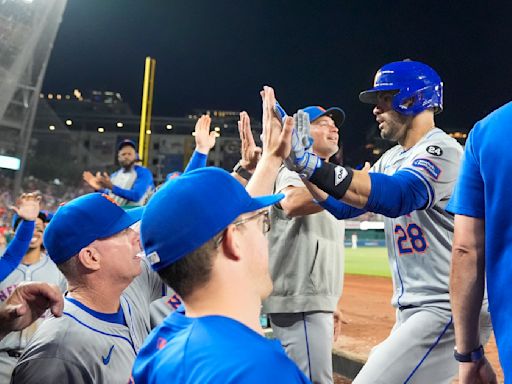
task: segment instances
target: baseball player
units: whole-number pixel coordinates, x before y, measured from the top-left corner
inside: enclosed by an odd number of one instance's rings
[[[478,328],[478,313],[484,293],[484,287],[487,282],[489,306],[501,364],[507,384],[512,381],[512,343],[510,321],[512,317],[512,302],[507,288],[512,274],[511,252],[512,217],[510,197],[511,189],[509,172],[511,156],[510,151],[510,128],[512,124],[512,104],[510,102],[496,110],[477,123],[468,135],[461,170],[453,195],[446,210],[455,213],[455,235],[453,245],[453,252],[451,286],[451,297],[454,316],[457,348],[454,355],[459,362],[459,383],[464,384],[479,382],[496,384],[496,377],[489,363],[485,357]]]
[[[162,283],[158,276],[150,271],[145,259],[141,261],[139,235],[132,227],[140,218],[143,208],[133,209],[126,212],[105,194],[93,193],[72,200],[59,208],[46,229],[44,237],[44,244],[50,256],[68,280],[68,291],[65,297],[63,316],[59,318],[49,317],[36,331],[18,362],[12,376],[12,383],[127,383],[135,357],[150,329],[149,318],[149,303],[161,296]]]
[[[282,165],[276,180],[274,193],[284,193],[286,197],[270,209],[271,224],[272,228],[268,235],[270,270],[273,281],[273,293],[263,302],[263,312],[268,314],[275,338],[280,340],[288,355],[312,382],[325,384],[333,382],[332,355],[334,315],[343,285],[344,243],[344,221],[339,221],[314,202],[310,193],[298,175]],[[344,112],[339,108],[334,107],[327,110],[316,105],[304,108],[311,122],[311,134],[314,140],[312,151],[321,158],[328,159],[338,151],[338,131],[344,120]]]
[[[63,293],[66,290],[67,282],[62,274],[48,256],[42,246],[44,229],[47,222],[47,215],[40,212],[35,221],[35,228],[29,239],[27,239],[28,249],[20,263],[0,284],[0,303],[5,302],[18,285],[24,282],[35,281],[44,282],[57,285]],[[0,382],[9,382],[13,370],[17,362],[28,342],[49,312],[47,312],[30,326],[19,332],[12,332],[0,342]],[[20,216],[15,223],[14,228],[21,224],[22,220]]]
[[[135,164],[138,158],[137,155],[135,142],[126,138],[118,146],[117,158],[121,168],[109,177],[108,174],[98,172],[94,175],[88,171],[83,172],[83,179],[93,188],[98,192],[109,194],[120,206],[141,206],[146,202],[154,188],[153,176],[148,168]]]
[[[276,193],[283,192],[286,198],[270,208],[271,225],[272,229],[267,237],[269,241],[270,270],[273,281],[273,293],[263,302],[263,312],[269,314],[274,336],[282,343],[288,355],[313,383],[329,383],[333,381],[332,364],[331,359],[333,339],[333,326],[335,336],[339,327],[339,313],[336,309],[343,285],[344,235],[344,222],[339,222],[315,203],[304,184],[296,173],[281,166],[272,192]],[[314,152],[324,158],[329,158],[338,151],[338,128],[342,125],[345,115],[341,109],[334,107],[326,110],[318,106],[311,106],[304,109],[313,122],[311,131],[314,138]],[[233,175],[244,185],[250,179],[262,150],[256,146],[250,126],[250,119],[245,111],[240,114],[239,129],[241,144],[241,160],[233,170]],[[282,119],[287,115],[280,106],[276,104],[278,114]]]
[[[172,286],[184,301],[185,313],[179,310],[170,315],[149,337],[136,360],[133,371],[133,383],[185,382],[190,383],[305,383],[310,382],[286,355],[279,342],[266,339],[263,335],[259,321],[261,300],[271,292],[272,284],[268,269],[268,249],[264,233],[269,229],[268,212],[265,208],[280,200],[284,195],[260,196],[270,192],[283,157],[287,156],[292,125],[288,118],[282,130],[278,119],[273,116],[272,109],[275,101],[272,88],[266,87],[263,94],[264,106],[263,128],[264,132],[262,157],[246,189],[227,172],[213,167],[195,170],[171,181],[155,194],[146,207],[141,224],[141,236],[145,251],[152,264],[168,285]],[[249,193],[262,197],[252,198]]]
[[[386,152],[370,171],[357,171],[323,162],[311,152],[304,151],[302,131],[307,128],[307,120],[297,128],[291,157],[286,164],[323,190],[310,186],[321,205],[339,218],[355,217],[368,210],[385,215],[385,232],[394,290],[392,304],[396,309],[396,322],[389,337],[373,349],[366,364],[353,383],[449,383],[457,373],[457,362],[453,359],[454,335],[449,296],[449,273],[453,232],[453,216],[445,210],[456,180],[462,151],[461,145],[434,125],[434,114],[442,111],[442,82],[435,71],[423,63],[403,60],[385,65],[376,74],[373,88],[360,94],[360,101],[376,105],[373,110],[382,137],[399,143]],[[484,345],[490,334],[489,319],[485,304],[481,314],[481,341]]]
[[[18,217],[22,219],[17,228],[14,236],[0,259],[0,282],[2,282],[10,273],[16,269],[28,250],[30,242],[34,233],[35,221],[40,212],[40,197],[38,197],[33,194],[21,194],[19,201],[19,207],[12,207]]]
[[[195,139],[196,147],[184,172],[185,173],[189,172],[195,169],[206,167],[209,151],[214,147],[216,140],[215,131],[210,131],[211,123],[211,117],[208,115],[202,115],[195,124]],[[172,288],[164,285],[162,288],[162,298],[158,299],[151,303],[150,309],[151,329],[160,324],[169,314],[177,309],[181,305],[181,301]],[[181,176],[181,173],[174,172],[172,177],[168,176],[166,181],[170,181],[177,177]]]

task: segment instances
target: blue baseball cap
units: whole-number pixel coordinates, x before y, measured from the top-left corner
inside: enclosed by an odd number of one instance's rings
[[[128,146],[130,146],[134,148],[135,151],[137,151],[137,147],[135,142],[133,140],[129,139],[124,139],[118,144],[117,149],[118,153],[123,147]]]
[[[304,108],[303,107],[303,111],[307,113],[311,122],[323,116],[328,116],[332,118],[338,130],[342,125],[345,119],[345,114],[342,109],[337,107],[333,107],[326,109],[322,107],[318,106],[309,106]]]
[[[125,211],[111,199],[108,195],[100,193],[92,193],[77,198],[63,205],[59,208],[46,228],[43,239],[44,247],[55,264],[63,263],[78,253],[82,249],[98,239],[103,239],[115,235],[140,220],[143,211],[142,207]]]
[[[214,167],[206,167],[189,172],[169,181],[157,192],[153,196],[144,210],[141,223],[141,238],[145,253],[154,270],[158,271],[181,259],[207,242],[224,229],[242,214],[260,209],[275,204],[283,198],[283,194],[271,195],[253,198],[239,182],[230,174],[224,170]]]

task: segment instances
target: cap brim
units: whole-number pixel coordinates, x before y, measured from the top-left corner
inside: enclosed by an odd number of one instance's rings
[[[281,200],[285,197],[285,195],[281,193],[277,194],[257,197],[252,198],[252,202],[251,203],[247,208],[247,209],[244,213],[258,210],[275,204]]]
[[[110,226],[110,230],[101,238],[107,238],[112,236],[128,228],[132,225],[141,220],[142,212],[143,214],[144,207],[139,207],[124,212],[124,214],[114,223]]]
[[[336,107],[332,107],[328,109],[320,116],[327,116],[331,117],[334,121],[337,128],[341,127],[345,119],[345,115],[344,111],[340,108]]]

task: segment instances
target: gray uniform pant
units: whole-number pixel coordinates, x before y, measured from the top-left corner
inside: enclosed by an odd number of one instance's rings
[[[18,358],[9,356],[7,352],[0,351],[0,383],[10,383],[12,373],[16,365]]]
[[[329,384],[333,383],[332,360],[333,330],[333,312],[314,311],[312,312],[288,313],[275,313],[269,315],[274,337],[280,341],[287,354],[297,365],[301,370],[313,383],[324,384]]]
[[[352,383],[357,384],[406,384],[443,384],[451,383],[458,372],[458,363],[453,356],[455,340],[451,311],[433,307],[416,307],[397,311],[396,322],[388,338],[372,349],[367,362]],[[481,339],[483,346],[488,341],[491,331],[490,317],[487,311],[482,311],[480,318],[480,329]]]

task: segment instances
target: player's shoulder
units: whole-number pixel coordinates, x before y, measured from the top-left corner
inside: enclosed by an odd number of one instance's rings
[[[457,140],[439,128],[433,128],[412,150],[414,158],[419,155],[422,155],[433,158],[460,157],[463,152],[463,148]]]
[[[51,316],[43,321],[31,339],[23,355],[24,358],[59,358],[68,356],[67,346],[75,345],[77,334],[71,330],[72,323],[66,315],[63,315],[59,318]]]
[[[147,168],[143,166],[137,165],[135,165],[134,168],[137,174],[152,175],[151,171]]]

